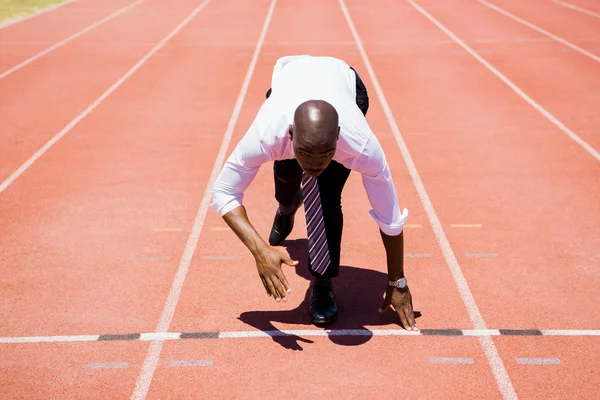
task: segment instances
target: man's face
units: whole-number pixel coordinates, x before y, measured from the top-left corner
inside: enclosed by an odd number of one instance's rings
[[[333,158],[335,154],[339,132],[339,126],[333,134],[329,133],[321,137],[329,137],[334,139],[328,141],[316,140],[319,138],[314,135],[309,135],[302,133],[294,132],[294,128],[290,124],[290,129],[289,133],[293,143],[293,147],[296,159],[301,167],[307,175],[314,177],[319,176],[327,167]]]

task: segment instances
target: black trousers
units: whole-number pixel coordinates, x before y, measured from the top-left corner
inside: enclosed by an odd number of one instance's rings
[[[343,216],[341,204],[341,194],[351,171],[336,161],[332,161],[317,179],[322,206],[323,217],[331,262],[324,274],[320,275],[312,270],[309,256],[309,271],[314,277],[331,278],[338,276],[339,272],[341,245],[343,226]],[[297,203],[303,170],[295,159],[274,161],[275,198],[281,205],[290,206]],[[351,68],[356,75],[356,103],[366,117],[369,105],[370,104],[366,87],[355,70]],[[270,88],[266,95],[267,99],[271,93]]]

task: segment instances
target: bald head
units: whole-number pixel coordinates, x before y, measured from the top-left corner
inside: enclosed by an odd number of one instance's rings
[[[307,144],[314,145],[329,143],[337,139],[338,129],[338,114],[335,108],[330,104],[321,100],[309,100],[299,105],[296,110],[294,116],[294,120],[296,139]]]
[[[293,143],[296,158],[303,170],[311,175],[316,176],[324,170],[334,157],[339,133],[339,118],[336,109],[330,104],[321,100],[309,100],[299,105],[296,110],[294,116],[294,125],[290,127],[290,133]]]

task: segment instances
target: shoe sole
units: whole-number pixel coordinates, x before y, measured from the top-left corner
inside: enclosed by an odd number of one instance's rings
[[[336,321],[338,317],[338,315],[337,313],[329,319],[328,320],[318,319],[313,316],[312,313],[309,313],[311,317],[312,323],[316,325],[326,325]]]

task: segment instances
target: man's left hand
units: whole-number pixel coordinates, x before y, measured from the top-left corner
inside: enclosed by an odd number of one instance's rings
[[[418,329],[414,317],[412,298],[408,285],[402,289],[396,288],[388,285],[386,294],[382,308],[379,309],[380,314],[388,310],[391,304],[398,314],[402,324],[405,329],[411,331],[417,331]]]

